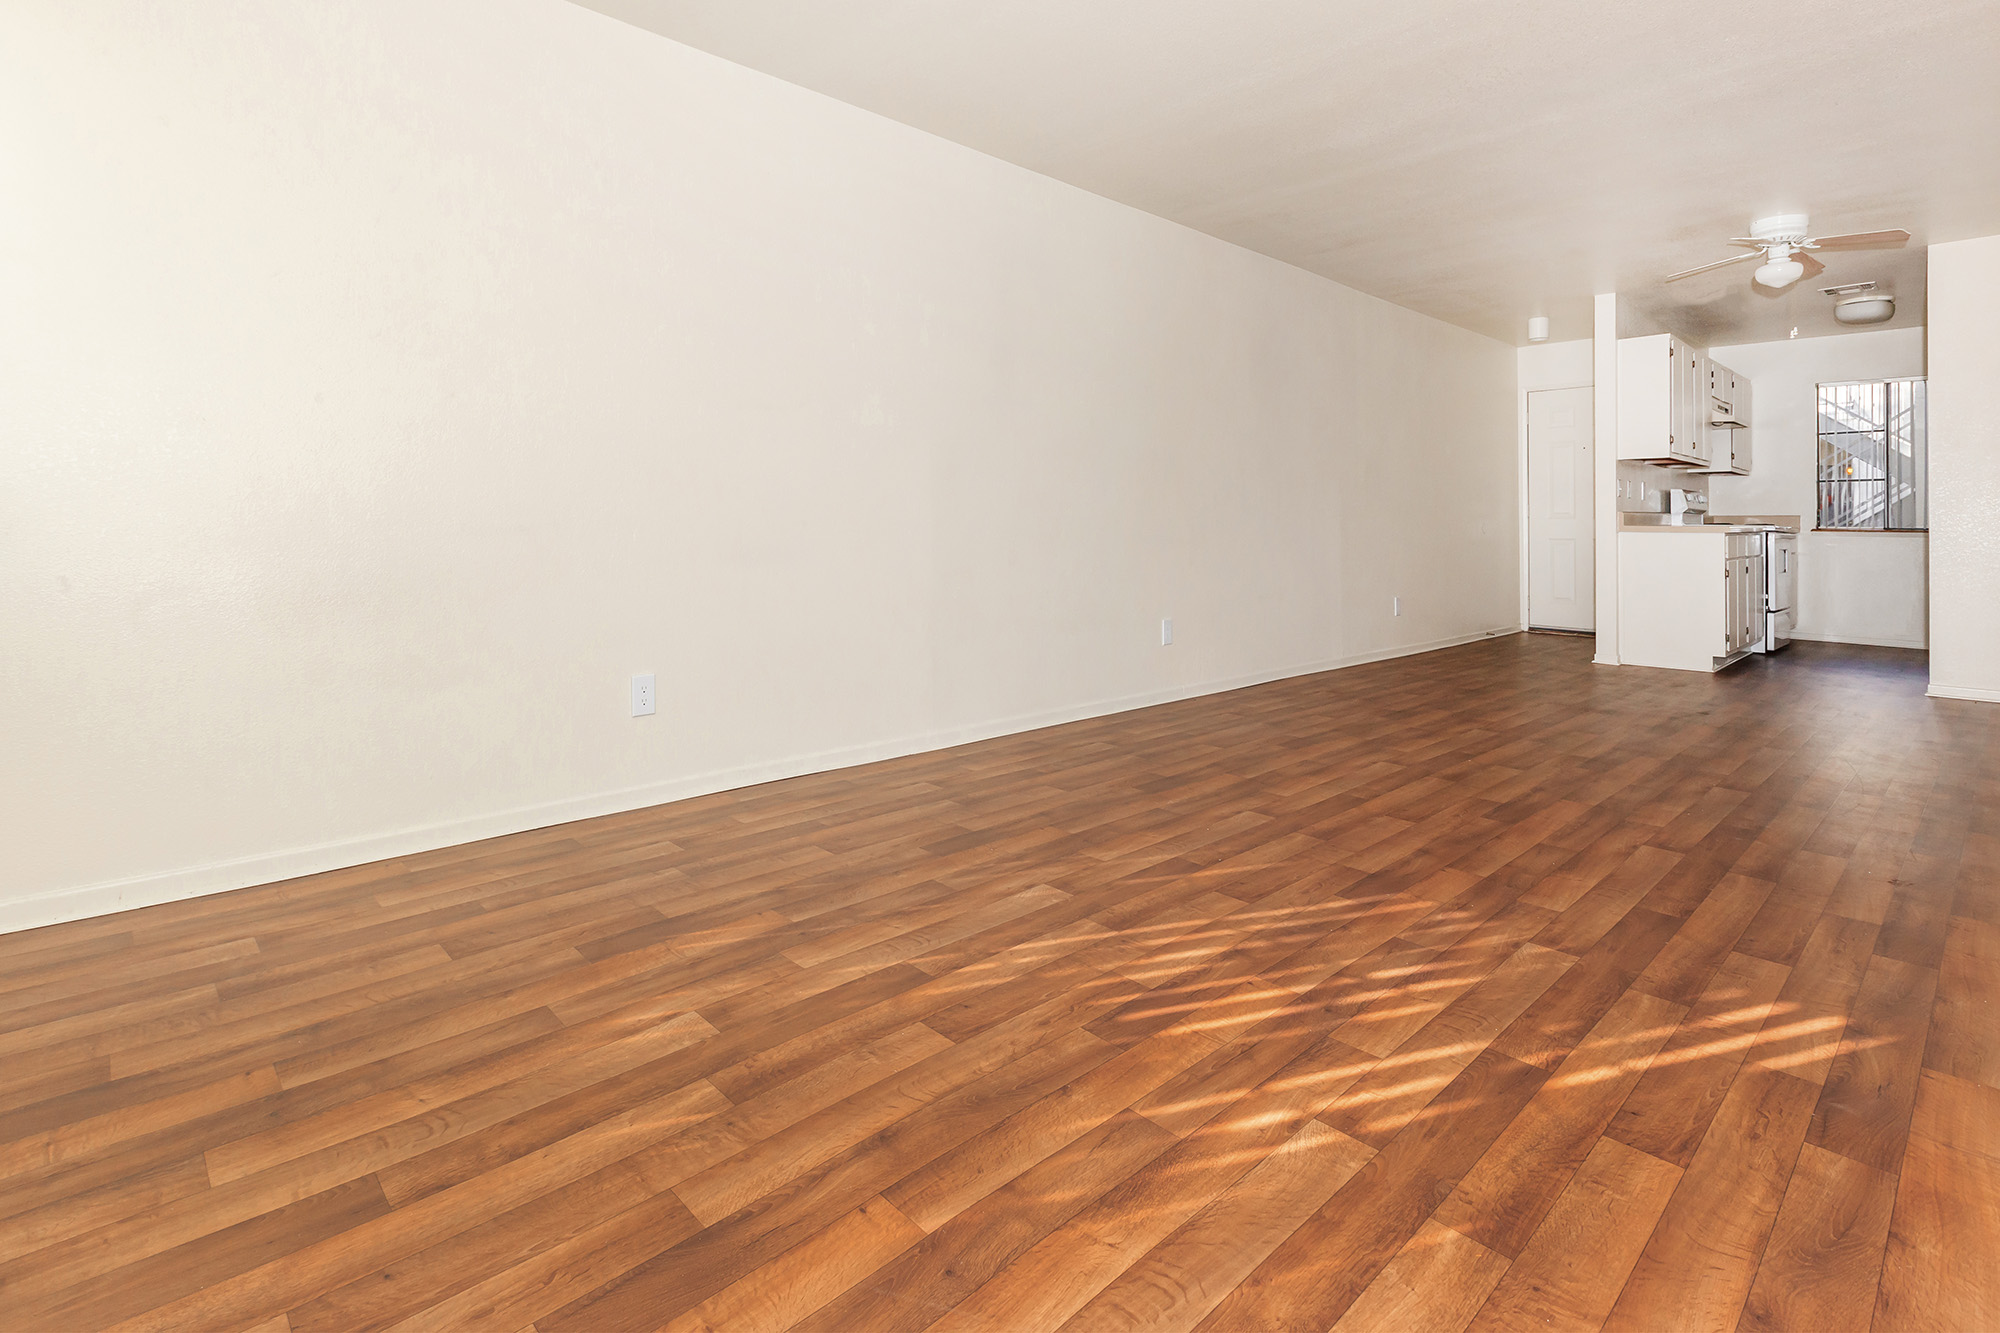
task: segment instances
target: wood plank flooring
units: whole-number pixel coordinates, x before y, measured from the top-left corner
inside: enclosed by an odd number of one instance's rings
[[[1588,640],[1517,636],[0,939],[0,1329],[738,1330],[1997,1329],[2000,1310],[2000,707],[1925,699],[1922,655],[1806,643],[1717,677],[1590,666]]]

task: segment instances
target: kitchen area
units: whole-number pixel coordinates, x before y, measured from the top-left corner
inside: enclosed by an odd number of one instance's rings
[[[1670,333],[1617,340],[1617,547],[1620,659],[1624,664],[1709,672],[1724,670],[1758,654],[1777,653],[1789,645],[1798,621],[1800,514],[1720,513],[1710,500],[1715,478],[1751,475],[1755,443],[1751,426],[1754,387],[1750,378]]]
[[[1836,254],[1819,281],[1774,289],[1730,269],[1594,296],[1589,337],[1550,339],[1550,321],[1533,319],[1517,355],[1522,625],[1532,632],[1588,636],[1596,664],[1740,674],[1804,641],[1925,652],[1932,648],[1928,350],[1922,254]]]

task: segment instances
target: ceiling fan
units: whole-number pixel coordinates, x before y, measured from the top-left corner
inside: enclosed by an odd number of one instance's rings
[[[1795,214],[1761,218],[1752,223],[1749,237],[1731,239],[1728,243],[1751,248],[1745,253],[1669,275],[1663,281],[1669,282],[1760,256],[1766,260],[1752,275],[1754,283],[1775,290],[1785,288],[1805,276],[1817,276],[1826,267],[1809,252],[1816,249],[1898,248],[1910,239],[1910,232],[1900,229],[1817,237],[1808,235],[1809,215]]]

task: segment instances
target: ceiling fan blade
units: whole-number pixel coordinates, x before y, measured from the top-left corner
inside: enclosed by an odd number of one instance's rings
[[[1903,245],[1910,239],[1912,234],[1902,228],[1881,231],[1847,234],[1815,238],[1809,243],[1816,248],[1827,249],[1891,248]]]
[[[1794,251],[1791,257],[1801,263],[1804,268],[1803,277],[1809,279],[1817,276],[1825,270],[1825,265],[1818,260],[1808,251],[1802,249]]]
[[[1752,251],[1669,275],[1661,281],[1669,282],[1743,261],[1749,259],[1762,257],[1762,251]]]

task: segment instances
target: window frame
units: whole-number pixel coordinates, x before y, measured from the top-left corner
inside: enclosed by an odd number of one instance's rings
[[[1928,396],[1926,375],[1914,375],[1818,382],[1815,388],[1814,531],[1846,533],[1908,533],[1923,534],[1928,533]],[[1824,410],[1827,389],[1880,387],[1884,394],[1882,437],[1884,464],[1881,478],[1883,522],[1873,526],[1836,526],[1827,524],[1826,488],[1830,485],[1853,484],[1827,476],[1829,442],[1824,426],[1828,418]],[[1924,392],[1914,398],[1917,421],[1912,432],[1916,447],[1910,456],[1915,480],[1910,487],[1920,503],[1923,524],[1916,526],[1890,526],[1887,521],[1894,511],[1896,502],[1888,490],[1897,478],[1889,466],[1890,443],[1888,437],[1895,425],[1895,412],[1889,398],[1890,386],[1900,384],[1924,385]]]

